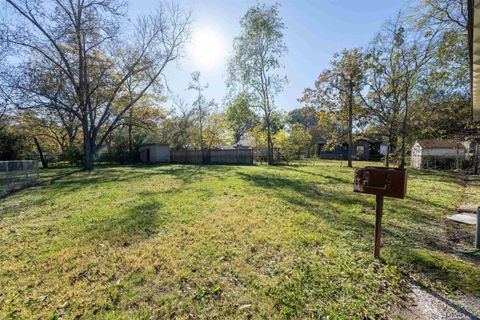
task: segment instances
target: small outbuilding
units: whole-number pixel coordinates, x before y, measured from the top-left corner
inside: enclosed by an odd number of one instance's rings
[[[429,139],[427,140],[419,140],[414,143],[411,150],[411,165],[415,168],[437,168],[452,169],[459,166],[459,163],[465,159],[466,149],[464,144],[458,140],[452,139]]]
[[[147,144],[141,145],[139,149],[140,153],[140,161],[144,163],[170,163],[170,149],[168,144],[151,143],[153,144]]]

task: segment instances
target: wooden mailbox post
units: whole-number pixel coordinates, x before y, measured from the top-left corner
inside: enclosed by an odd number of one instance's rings
[[[364,193],[376,195],[376,206],[375,210],[376,218],[375,225],[374,258],[380,258],[381,234],[381,223],[383,212],[383,201],[385,196],[403,199],[405,196],[407,188],[407,170],[404,168],[369,167],[368,167],[361,169],[357,169],[355,172],[354,187],[354,192]]]

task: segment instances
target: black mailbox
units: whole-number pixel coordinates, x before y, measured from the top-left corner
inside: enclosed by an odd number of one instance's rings
[[[354,191],[357,192],[397,198],[403,199],[405,197],[407,186],[407,170],[404,168],[369,167],[362,168],[355,171]]]

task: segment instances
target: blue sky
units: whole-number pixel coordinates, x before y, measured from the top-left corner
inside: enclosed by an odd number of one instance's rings
[[[327,66],[334,53],[346,48],[365,47],[378,31],[385,20],[394,16],[404,4],[405,0],[312,0],[308,1],[292,0],[260,2],[270,4],[277,2],[281,4],[280,13],[286,25],[285,42],[288,48],[288,52],[282,61],[288,81],[283,93],[278,96],[276,103],[279,109],[288,111],[301,106],[297,101],[305,87],[312,86],[319,73]],[[194,21],[192,27],[194,33],[192,43],[187,46],[185,56],[178,63],[170,65],[167,74],[169,89],[190,103],[193,95],[186,90],[192,71],[200,71],[204,81],[209,83],[210,87],[205,92],[208,98],[214,98],[220,105],[225,94],[226,62],[231,52],[233,38],[240,33],[239,21],[248,8],[258,2],[247,0],[179,0],[178,3],[184,8],[192,11]],[[197,53],[209,48],[198,48],[198,43],[206,36],[213,41],[220,54],[211,56],[212,61],[205,65]],[[156,4],[156,0],[130,0],[129,13],[133,19],[138,13],[148,12]]]

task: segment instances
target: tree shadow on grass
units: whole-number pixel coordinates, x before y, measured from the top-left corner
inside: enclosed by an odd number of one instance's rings
[[[361,206],[371,206],[371,201],[367,198],[353,192],[349,193],[337,192],[323,187],[322,183],[307,182],[300,179],[291,179],[279,176],[269,176],[239,172],[238,175],[243,179],[261,188],[275,192],[276,197],[292,205],[305,210],[321,218],[329,226],[329,230],[333,233],[356,230],[360,235],[364,227],[349,225],[348,221],[352,213],[350,211]],[[341,210],[347,208],[349,213]]]
[[[113,216],[107,216],[100,220],[89,221],[85,226],[85,230],[80,231],[78,235],[84,235],[88,238],[87,241],[97,241],[102,242],[106,241],[112,245],[117,246],[128,246],[135,243],[140,242],[153,236],[157,233],[159,228],[167,223],[171,222],[172,218],[169,214],[162,210],[163,205],[158,201],[149,199],[136,205],[124,209]]]
[[[353,193],[343,193],[322,189],[320,183],[305,182],[299,179],[291,179],[283,177],[241,173],[237,174],[243,179],[257,186],[274,192],[281,199],[293,205],[303,208],[307,211],[322,218],[331,233],[340,237],[341,241],[351,244],[353,248],[364,248],[373,241],[374,218],[358,212],[358,207],[368,207],[372,209],[374,205],[373,198]],[[452,263],[448,269],[439,264],[426,266],[424,259],[409,259],[415,255],[415,250],[420,249],[428,252],[446,254],[450,248],[441,241],[441,234],[430,232],[439,229],[434,225],[439,223],[438,219],[432,220],[431,214],[421,209],[415,198],[404,201],[390,199],[398,203],[394,204],[396,210],[392,218],[384,219],[383,233],[384,241],[396,245],[395,250],[391,250],[394,259],[401,264],[411,266],[433,281],[439,280],[448,285],[465,283],[468,287],[469,292],[476,289],[470,284],[474,281],[463,280],[459,275],[464,263],[470,263],[469,259],[459,257],[458,265]],[[408,216],[408,223],[395,223],[401,213],[409,211],[416,213]],[[470,276],[477,279],[479,273]]]
[[[408,168],[409,175],[415,178],[419,178],[422,180],[426,181],[449,182],[453,182],[461,185],[462,183],[460,180],[456,179],[456,173],[451,171],[441,170],[432,170]]]
[[[316,201],[322,200],[322,205],[314,202],[311,206],[301,198],[309,197],[309,194],[305,192],[312,183],[303,183],[296,180],[294,191],[300,192],[301,196],[299,200],[289,199],[289,201],[297,205],[305,207],[310,211],[317,212],[322,210],[326,207],[333,207],[325,203],[335,204],[334,208],[347,205],[348,206],[361,204],[364,207],[374,209],[374,198],[364,195],[355,194],[351,192],[345,193],[324,192],[312,195]],[[439,220],[432,218],[432,214],[426,211],[419,209],[421,205],[441,210],[447,213],[452,210],[452,207],[434,201],[429,198],[423,198],[407,194],[406,200],[390,199],[387,200],[395,203],[391,205],[390,209],[395,211],[395,215],[407,212],[411,213],[408,218],[413,224],[417,225],[429,226],[434,225],[438,226]],[[284,167],[284,169],[296,172],[309,174],[317,177],[326,178],[327,180],[326,184],[349,184],[353,182],[346,178],[344,179],[331,176],[323,171],[315,173],[309,172],[295,168]],[[431,249],[438,250],[447,250],[451,249],[438,241],[438,235],[432,236],[423,233],[423,237]],[[452,174],[441,172],[439,175],[445,178],[447,182],[452,182]],[[358,223],[349,223],[349,219],[345,219],[346,226],[353,227]],[[405,228],[403,231],[406,235],[408,231],[413,229]],[[263,179],[250,179],[262,183]],[[288,180],[281,183],[284,186],[289,184]],[[266,179],[279,179],[275,177],[269,177]],[[336,225],[340,224],[337,218]],[[395,232],[396,235],[400,235],[400,232]],[[373,223],[368,226],[373,228]],[[398,224],[395,228],[401,228]],[[271,182],[269,186],[274,186]],[[435,172],[431,173],[429,174],[437,174]],[[355,216],[352,220],[355,221]],[[304,186],[299,185],[304,184]]]
[[[234,166],[218,165],[172,165],[167,167],[165,166],[156,168],[155,172],[173,176],[178,179],[180,179],[185,183],[191,183],[200,181],[202,179],[209,177],[214,177],[221,180],[229,179],[228,173],[232,173],[237,170]]]
[[[138,197],[134,205],[125,208],[114,214],[103,217],[100,221],[96,220],[90,222],[91,230],[87,231],[89,236],[100,241],[106,241],[120,245],[129,245],[153,237],[170,224],[174,224],[185,223],[194,218],[194,215],[184,214],[180,211],[170,211],[165,209],[165,201],[170,195],[184,192],[187,184],[192,183],[200,175],[211,174],[209,169],[204,172],[196,170],[193,168],[173,168],[176,170],[168,170],[160,174],[171,175],[183,181],[183,183],[160,191],[150,190],[145,190],[135,193]],[[211,193],[205,193],[206,198],[202,201],[206,201],[214,195]],[[215,171],[219,174],[226,169],[220,169]]]
[[[353,183],[353,176],[352,179],[346,178],[342,178],[331,175],[326,174],[323,170],[318,170],[315,172],[306,171],[298,169],[293,167],[287,166],[282,166],[281,169],[287,170],[309,175],[316,177],[321,177],[327,179],[326,183],[329,184],[344,184]]]
[[[324,200],[327,202],[343,204],[354,204],[361,203],[365,204],[369,201],[358,195],[352,192],[346,193],[340,192],[333,192],[322,187],[325,185],[339,184],[344,179],[333,180],[337,183],[330,183],[308,182],[301,179],[292,179],[280,176],[258,174],[239,172],[236,174],[243,179],[261,188],[276,191],[280,197],[288,201],[292,201],[296,204],[300,204],[294,201],[299,198],[298,197],[315,200],[315,201]]]
[[[54,189],[55,191],[72,192],[77,192],[89,187],[96,186],[114,182],[123,182],[143,179],[149,176],[149,174],[144,172],[126,172],[123,170],[108,169],[110,170],[96,171],[91,173],[82,171],[72,176],[68,177],[68,179],[62,179],[52,182],[48,189]]]
[[[49,189],[53,189],[57,191],[70,192],[77,192],[83,189],[93,187],[99,186],[110,183],[121,183],[133,181],[142,181],[159,175],[172,176],[177,179],[180,179],[187,183],[192,182],[200,177],[208,175],[220,175],[227,170],[224,168],[218,168],[212,169],[211,167],[205,168],[194,166],[184,166],[178,167],[174,166],[158,165],[138,165],[136,166],[131,165],[127,166],[120,166],[99,168],[92,172],[76,171],[65,180],[63,177],[45,182]]]

